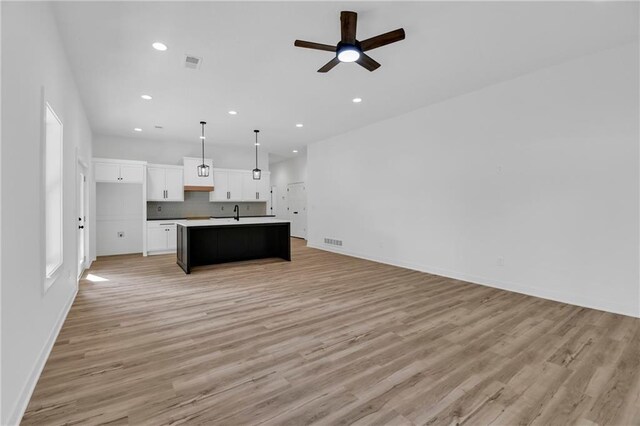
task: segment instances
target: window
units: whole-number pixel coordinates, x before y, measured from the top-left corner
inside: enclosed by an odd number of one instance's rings
[[[63,262],[63,141],[62,124],[50,105],[46,102],[45,133],[45,157],[44,161],[45,175],[45,214],[46,280],[45,289],[50,286],[54,275]]]

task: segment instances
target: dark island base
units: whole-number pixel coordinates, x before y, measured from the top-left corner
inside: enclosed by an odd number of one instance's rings
[[[218,225],[191,227],[177,225],[177,264],[189,275],[192,267],[206,265],[246,260],[277,257],[289,261],[291,260],[290,242],[290,223],[262,223],[258,224]]]

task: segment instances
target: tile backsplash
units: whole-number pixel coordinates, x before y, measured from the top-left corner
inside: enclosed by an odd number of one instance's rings
[[[266,209],[266,202],[209,202],[209,193],[205,192],[185,192],[184,202],[147,202],[147,219],[151,220],[156,219],[165,219],[195,217],[207,217],[212,216],[217,217],[234,216],[233,209],[237,203],[240,208],[240,216],[255,216],[267,214]]]

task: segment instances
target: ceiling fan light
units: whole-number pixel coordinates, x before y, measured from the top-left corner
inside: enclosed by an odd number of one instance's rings
[[[360,53],[358,49],[354,47],[345,47],[341,49],[340,49],[337,56],[340,61],[343,62],[354,62],[358,60],[360,56]]]

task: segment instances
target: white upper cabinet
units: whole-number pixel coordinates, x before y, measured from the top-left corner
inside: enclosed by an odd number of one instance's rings
[[[184,176],[183,167],[177,167],[173,168],[165,168],[165,184],[167,199],[167,201],[184,201],[184,182],[183,180]]]
[[[270,172],[262,172],[262,179],[258,180],[254,180],[251,170],[243,170],[215,169],[214,173],[216,185],[214,191],[210,193],[210,201],[223,201],[238,202],[242,201],[246,202],[253,201],[268,201],[270,188],[269,182],[270,176]]]
[[[164,201],[165,189],[165,169],[158,167],[149,165],[147,169],[147,201]]]
[[[243,193],[243,171],[236,171],[232,170],[228,172],[228,187],[230,198],[230,200],[237,201],[241,201]]]
[[[126,183],[142,183],[144,178],[144,170],[142,166],[138,165],[131,165],[123,164],[120,168],[120,178],[121,182]]]
[[[119,182],[120,170],[120,165],[115,163],[94,163],[94,177],[96,182]]]
[[[230,197],[229,193],[228,184],[228,172],[218,169],[214,169],[213,173],[214,177],[215,186],[214,191],[210,192],[210,201],[228,201]]]
[[[197,170],[198,166],[202,164],[202,158],[198,158],[184,157],[184,175],[184,186],[187,187],[214,188],[214,176],[212,164],[212,159],[205,159],[205,164],[209,166],[209,176],[203,177],[198,176]]]
[[[94,178],[96,182],[130,183],[143,183],[144,179],[144,162],[139,162],[124,160],[98,159],[94,159]]]
[[[184,201],[184,195],[183,172],[182,167],[178,166],[149,165],[147,169],[147,201]]]

